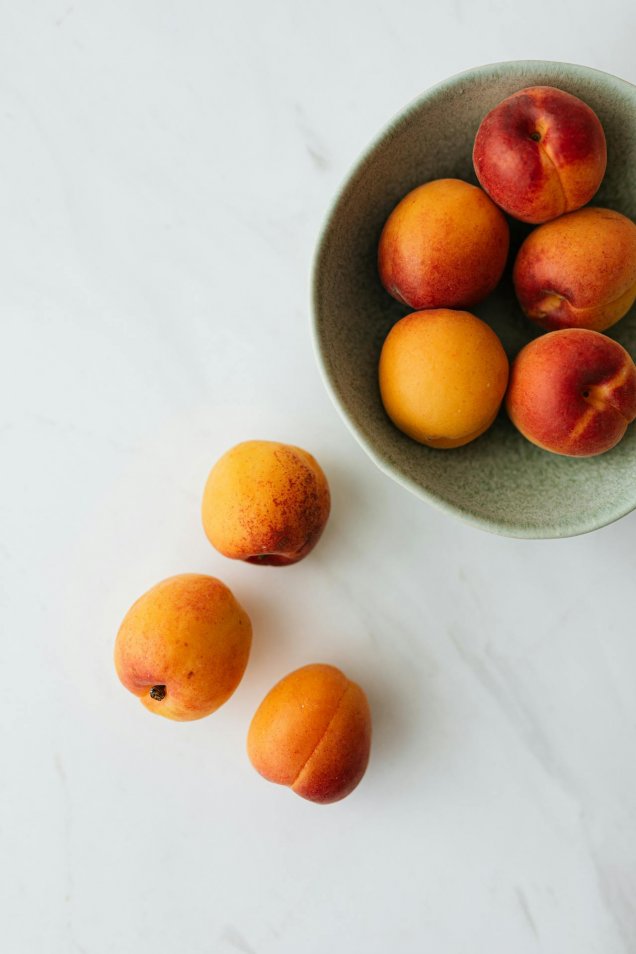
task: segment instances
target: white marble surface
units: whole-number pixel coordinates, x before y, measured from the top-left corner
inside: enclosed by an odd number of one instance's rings
[[[309,336],[309,275],[316,238],[332,196],[360,151],[395,112],[427,86],[463,68],[503,59],[534,57],[586,63],[636,81],[633,53],[636,13],[632,0],[503,2],[259,2],[6,0],[0,3],[0,304],[4,342],[0,362],[2,466],[1,610],[0,923],[5,954],[319,954],[421,954],[632,954],[636,949],[636,646],[633,623],[636,514],[591,536],[560,542],[518,542],[471,530],[416,500],[375,470],[345,429],[319,382]],[[136,596],[165,575],[191,570],[217,574],[233,588],[254,619],[255,647],[245,679],[229,704],[207,720],[184,725],[153,718],[119,686],[112,667],[112,643],[122,615]],[[330,807],[316,807],[257,777],[243,752],[247,724],[263,694],[283,672],[317,659],[340,665],[368,689],[376,722],[369,774],[351,799]],[[253,436],[294,441],[312,450],[327,470],[333,488],[333,516],[319,548],[303,564],[287,569],[256,568],[227,561],[210,549],[199,526],[199,497],[208,468],[228,445]]]

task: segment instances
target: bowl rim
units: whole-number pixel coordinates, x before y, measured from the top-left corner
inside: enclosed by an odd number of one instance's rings
[[[399,127],[432,96],[497,69],[556,69],[560,68],[592,74],[621,88],[627,87],[636,91],[636,84],[608,72],[581,64],[555,60],[524,59],[497,61],[460,71],[426,88],[395,114],[363,151],[338,186],[323,218],[314,255],[311,276],[311,336],[314,353],[322,380],[331,400],[348,429],[380,471],[416,496],[445,513],[460,519],[464,523],[496,535],[519,539],[561,539],[586,534],[610,525],[636,509],[636,494],[634,501],[587,520],[581,519],[556,523],[553,528],[518,524],[478,516],[468,509],[443,499],[400,471],[385,459],[361,426],[350,416],[328,367],[323,351],[319,328],[320,316],[319,287],[327,244],[333,223],[342,201],[365,170],[377,148],[395,133]]]

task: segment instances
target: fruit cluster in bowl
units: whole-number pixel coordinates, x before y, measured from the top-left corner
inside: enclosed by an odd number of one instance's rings
[[[607,163],[606,137],[597,115],[581,99],[551,86],[534,86],[507,97],[483,118],[474,141],[473,164],[482,189],[459,179],[437,179],[416,187],[397,204],[381,232],[377,264],[384,289],[398,301],[415,310],[393,325],[382,347],[379,366],[380,393],[386,412],[397,427],[412,438],[431,447],[452,448],[467,444],[490,428],[504,400],[512,422],[531,443],[556,454],[575,457],[595,456],[615,447],[636,415],[636,366],[626,349],[603,333],[627,313],[636,299],[636,224],[618,211],[588,205],[602,183]],[[488,296],[502,280],[509,249],[509,226],[504,214],[536,226],[520,247],[513,268],[513,287],[522,312],[540,329],[550,332],[528,343],[516,356],[510,369],[502,344],[491,328],[467,310]]]

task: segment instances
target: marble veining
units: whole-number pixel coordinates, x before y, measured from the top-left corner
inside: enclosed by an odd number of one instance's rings
[[[308,4],[243,0],[221,9],[200,0],[101,4],[47,0],[4,7],[0,35],[0,268],[2,469],[0,575],[3,766],[0,781],[0,905],[3,950],[11,954],[155,954],[158,950],[210,954],[349,954],[469,954],[632,954],[636,947],[636,705],[632,599],[636,513],[588,537],[526,542],[484,534],[434,509],[381,474],[353,440],[324,391],[313,354],[309,322],[311,265],[326,210],[359,153],[398,111],[430,85],[478,64],[533,57],[584,63],[633,81],[634,6],[626,0],[558,6],[539,0],[521,22],[514,6],[486,2],[422,5],[409,0]],[[178,726],[150,716],[118,684],[111,665],[114,634],[128,606],[151,584],[181,570],[216,574],[232,588],[254,621],[254,650],[244,680],[227,705],[200,723]],[[246,726],[265,692],[288,670],[315,661],[335,663],[367,689],[375,722],[369,773],[351,798],[330,807],[313,806],[258,778],[245,757]],[[207,470],[229,445],[254,436],[298,443],[317,455],[331,483],[334,511],[319,546],[301,565],[279,570],[229,562],[210,548],[200,527],[199,504]]]

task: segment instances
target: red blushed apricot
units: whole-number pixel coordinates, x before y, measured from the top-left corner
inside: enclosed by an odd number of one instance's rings
[[[636,366],[627,351],[615,341],[595,331],[584,329],[564,329],[541,336],[524,347],[513,362],[506,400],[507,411],[513,423],[526,438],[541,448],[561,455],[577,457],[595,456],[612,448],[621,440],[628,426],[636,417]]]
[[[298,562],[312,550],[321,536],[330,512],[330,494],[327,480],[318,463],[312,455],[298,447],[270,441],[247,441],[233,447],[222,456],[212,469],[207,480],[202,503],[202,519],[205,532],[212,545],[225,556],[256,564],[282,566]]]
[[[251,647],[252,631],[250,620],[229,589],[219,579],[199,574],[183,574],[163,581],[149,590],[136,601],[126,615],[118,632],[115,645],[115,667],[120,680],[150,711],[174,720],[185,721],[199,719],[213,712],[231,696],[243,676]]]
[[[626,314],[636,299],[636,224],[620,213],[603,208],[589,207],[561,217],[535,229],[522,244],[515,262],[513,277],[517,297],[526,315],[539,326],[548,330],[576,327],[602,331],[610,327]]]
[[[605,173],[607,159],[606,140],[600,121],[592,109],[575,96],[554,87],[538,86],[524,89],[505,99],[486,116],[480,126],[474,143],[473,160],[477,178],[484,189],[496,203],[513,217],[529,223],[542,223],[579,208],[591,200],[598,189]]]
[[[429,182],[415,189],[402,199],[390,215],[381,234],[378,253],[378,268],[383,287],[397,300],[415,309],[452,308],[469,307],[486,297],[497,285],[505,267],[509,244],[509,229],[504,216],[483,191],[475,186],[458,179],[441,179]]]
[[[288,674],[269,692],[254,715],[249,730],[247,744],[249,758],[258,772],[270,781],[287,786],[303,798],[320,803],[329,803],[342,799],[356,787],[364,774],[368,763],[371,735],[371,718],[368,703],[363,690],[335,667],[322,664],[311,664]]]

